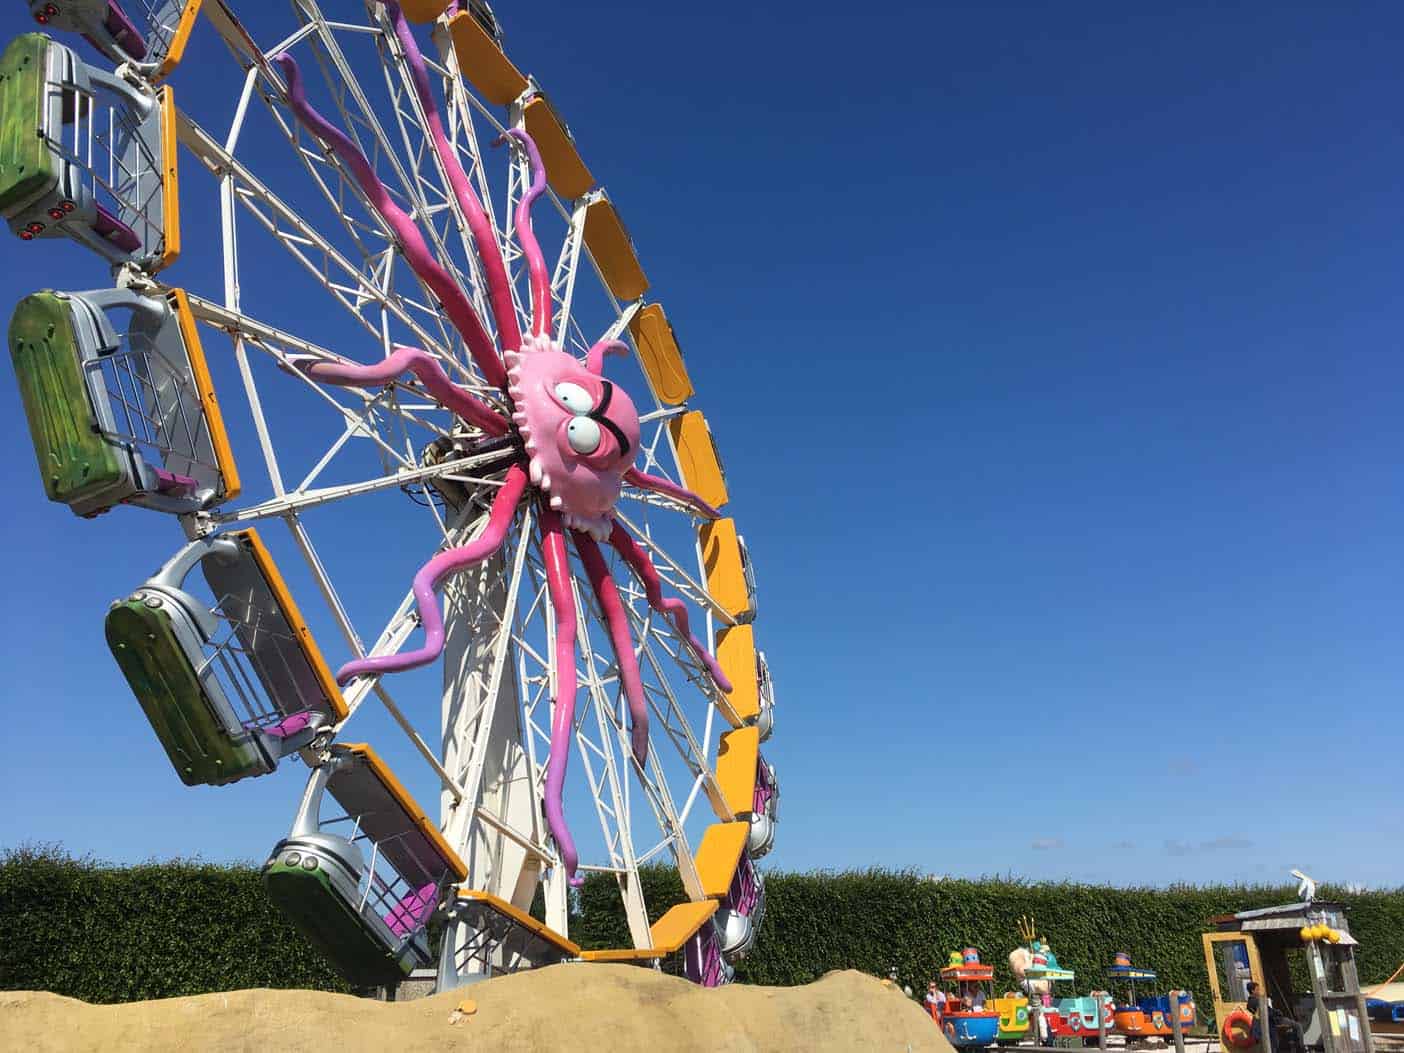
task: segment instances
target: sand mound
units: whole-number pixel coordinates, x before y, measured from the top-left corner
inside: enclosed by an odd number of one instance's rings
[[[341,1053],[364,1050],[386,1053],[425,1050],[733,1050],[737,1051],[834,1050],[952,1051],[917,1003],[865,974],[837,971],[803,988],[772,988],[735,985],[719,991],[706,991],[680,979],[629,966],[568,964],[496,979],[422,1000],[388,1004],[328,993],[260,989],[101,1007],[43,992],[0,992],[0,1048],[48,1051],[140,1049]],[[467,999],[473,1004],[469,1013],[457,1011]]]

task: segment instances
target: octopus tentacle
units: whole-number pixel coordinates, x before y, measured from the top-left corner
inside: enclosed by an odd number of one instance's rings
[[[569,884],[578,887],[584,879],[577,876],[578,852],[564,815],[563,792],[574,722],[577,687],[575,648],[577,626],[569,560],[561,516],[544,505],[539,513],[548,590],[555,621],[554,669],[556,680],[555,710],[552,725],[543,804],[548,828],[556,842]]]
[[[586,367],[588,371],[598,376],[603,374],[604,362],[605,357],[612,354],[624,355],[628,353],[628,346],[618,340],[606,339],[598,342],[590,348],[587,354]]]
[[[500,388],[505,387],[506,373],[496,348],[462,289],[448,272],[434,257],[415,223],[394,201],[385,185],[376,175],[362,152],[346,134],[333,125],[308,102],[300,71],[295,60],[285,52],[275,58],[286,79],[289,105],[300,121],[327,144],[328,148],[349,168],[358,186],[391,229],[411,268],[431,290],[464,340],[474,360],[489,383]]]
[[[732,689],[732,684],[715,659],[690,631],[689,617],[685,604],[677,598],[663,596],[661,580],[649,556],[620,524],[615,522],[609,541],[629,566],[643,585],[650,606],[660,614],[669,619],[678,632],[687,642],[695,657],[702,664],[721,691],[728,694]]]
[[[347,663],[337,673],[337,683],[343,686],[356,677],[374,673],[391,673],[419,667],[434,661],[442,652],[444,644],[444,625],[435,590],[448,575],[485,560],[502,546],[515,509],[526,488],[526,472],[517,464],[509,469],[503,484],[491,505],[487,527],[480,536],[468,544],[442,552],[428,561],[414,577],[413,590],[425,636],[424,644],[417,650],[391,655],[362,658]]]
[[[521,129],[507,129],[505,134],[518,142],[526,152],[532,176],[531,185],[519,200],[514,216],[514,227],[528,266],[532,295],[533,319],[533,334],[539,336],[550,335],[553,305],[550,278],[542,251],[533,231],[531,221],[531,207],[544,191],[546,184],[545,167],[536,144],[530,135]]]
[[[721,513],[691,491],[664,478],[651,475],[631,466],[625,473],[624,480],[630,484],[671,498],[688,506],[705,519],[714,520],[721,518]]]
[[[620,678],[631,716],[631,740],[633,756],[641,768],[647,759],[649,740],[649,719],[627,614],[609,570],[597,544],[589,535],[577,530],[573,534],[574,544],[605,617],[619,670]]]
[[[391,0],[386,6],[405,55],[416,91],[425,114],[431,140],[469,227],[485,272],[489,299],[502,347],[517,350],[521,345],[521,334],[512,297],[511,287],[492,224],[470,184],[466,173],[444,131],[438,107],[431,90],[427,67],[411,29],[398,3]]]
[[[312,379],[339,386],[368,387],[389,383],[405,372],[411,372],[423,383],[426,390],[444,406],[465,420],[493,436],[505,435],[509,428],[507,421],[463,388],[451,381],[436,359],[419,348],[396,346],[390,356],[374,364],[345,363],[314,359],[299,359],[292,364]]]

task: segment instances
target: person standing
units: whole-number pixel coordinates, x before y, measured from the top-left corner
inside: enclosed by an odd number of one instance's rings
[[[929,983],[927,992],[924,999],[928,1012],[935,1018],[939,1019],[944,1011],[946,1000],[945,992],[933,981]]]

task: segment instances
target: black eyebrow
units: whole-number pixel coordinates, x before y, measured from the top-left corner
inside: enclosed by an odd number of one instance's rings
[[[613,385],[608,380],[602,380],[603,394],[599,405],[588,413],[588,417],[604,427],[614,436],[621,451],[621,455],[628,455],[630,448],[630,443],[619,427],[612,421],[603,416],[610,404],[613,392]]]

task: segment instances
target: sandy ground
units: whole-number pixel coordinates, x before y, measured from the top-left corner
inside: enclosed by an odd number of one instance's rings
[[[199,1050],[339,1053],[366,1050],[382,1053],[457,1050],[844,1051],[953,1052],[924,1011],[914,1002],[869,976],[854,971],[834,972],[803,988],[772,988],[735,985],[715,992],[645,969],[621,965],[569,964],[496,979],[422,1000],[390,1004],[319,992],[260,989],[101,1007],[43,992],[0,992],[0,1050]]]

